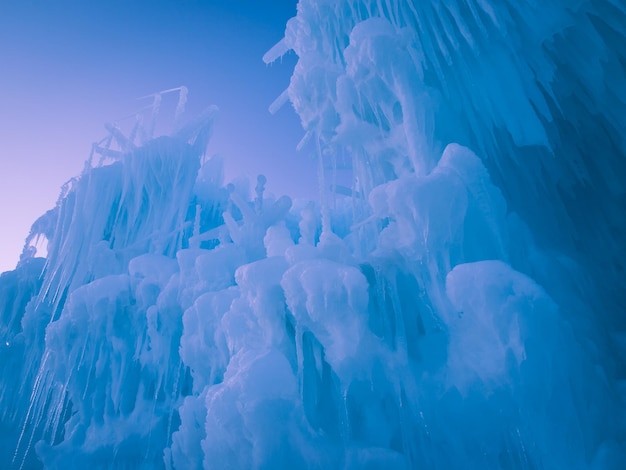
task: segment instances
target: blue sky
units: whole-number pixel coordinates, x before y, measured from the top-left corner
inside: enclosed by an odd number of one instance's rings
[[[297,196],[313,196],[315,192],[314,164],[307,155],[297,153],[294,149],[302,134],[298,118],[288,105],[272,117],[266,109],[287,85],[296,59],[294,54],[286,56],[281,63],[267,66],[261,60],[263,54],[282,37],[286,21],[296,13],[296,0],[218,0],[190,1],[128,0],[54,1],[0,1],[0,206],[0,272],[13,268],[32,222],[55,203],[61,184],[80,172],[93,142],[105,136],[104,124],[133,112],[144,104],[136,98],[183,84],[189,88],[188,110],[194,113],[213,103],[220,107],[220,117],[208,153],[220,153],[227,158],[227,176],[267,174],[269,191]]]

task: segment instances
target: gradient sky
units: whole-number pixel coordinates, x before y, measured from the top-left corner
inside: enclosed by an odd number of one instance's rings
[[[296,153],[295,148],[303,133],[297,117],[288,104],[273,117],[266,109],[287,86],[296,58],[293,54],[286,56],[281,63],[267,66],[261,60],[264,53],[282,38],[286,21],[295,14],[297,0],[206,0],[202,1],[128,0],[50,1],[2,0],[0,8],[0,273],[15,266],[32,222],[55,203],[63,183],[80,172],[93,143],[106,135],[103,125],[131,113],[147,103],[136,99],[151,93],[182,85],[189,87],[188,111],[194,114],[212,103],[220,107],[220,115],[208,153],[225,155],[227,179],[244,173],[253,178],[262,171],[268,178],[267,190],[274,193],[313,197],[315,193],[315,165],[307,155]]]

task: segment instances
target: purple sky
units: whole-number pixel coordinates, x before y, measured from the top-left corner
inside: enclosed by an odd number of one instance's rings
[[[269,192],[315,197],[315,165],[307,155],[297,153],[294,148],[302,135],[299,121],[289,104],[272,117],[266,109],[287,85],[296,59],[293,54],[285,57],[282,62],[268,67],[261,60],[263,54],[282,37],[286,21],[296,13],[296,0],[232,0],[178,1],[142,0],[44,1],[0,1],[0,206],[0,272],[14,267],[31,224],[40,215],[53,206],[63,183],[80,172],[93,143],[106,135],[103,125],[133,112],[144,104],[136,98],[183,84],[189,88],[188,110],[194,113],[213,103],[220,107],[220,117],[208,152],[226,156],[227,178],[247,173],[253,179],[260,171],[267,175]]]

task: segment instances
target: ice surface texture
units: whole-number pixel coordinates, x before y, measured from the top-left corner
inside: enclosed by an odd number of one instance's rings
[[[270,108],[292,101],[306,131],[301,147],[318,153],[322,199],[317,203],[267,196],[262,175],[253,189],[241,179],[224,186],[220,159],[203,156],[216,111],[213,107],[192,123],[166,137],[151,138],[153,123],[135,128],[128,137],[114,125],[96,150],[104,158],[66,186],[57,205],[34,224],[18,269],[0,276],[0,461],[16,468],[247,468],[618,469],[626,467],[624,241],[625,49],[626,11],[618,0],[491,2],[486,0],[406,1],[301,0],[282,41],[266,54],[268,62],[293,49],[299,58],[290,85]],[[323,171],[348,155],[355,183],[332,196],[325,190],[333,175]],[[48,260],[36,259],[30,246],[39,236],[48,239]]]

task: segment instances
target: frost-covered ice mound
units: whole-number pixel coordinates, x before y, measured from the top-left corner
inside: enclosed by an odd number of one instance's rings
[[[120,149],[96,147],[103,159],[65,187],[56,207],[35,222],[19,266],[0,277],[0,463],[17,468],[237,468],[620,469],[626,464],[625,363],[626,330],[622,290],[624,259],[623,183],[625,92],[614,75],[624,78],[624,55],[615,42],[624,38],[624,7],[610,0],[514,5],[478,1],[402,2],[302,0],[281,42],[266,55],[270,61],[292,48],[300,58],[288,89],[272,108],[289,99],[301,116],[306,135],[301,147],[316,149],[322,170],[339,157],[351,156],[354,185],[333,195],[325,190],[333,176],[321,170],[322,195],[320,203],[267,195],[263,175],[252,185],[241,179],[224,185],[220,158],[203,156],[216,109],[169,136],[137,140],[112,126],[109,133]],[[48,240],[48,259],[35,258],[29,245],[40,236]],[[588,69],[570,69],[589,58]],[[601,128],[609,141],[597,140]]]

